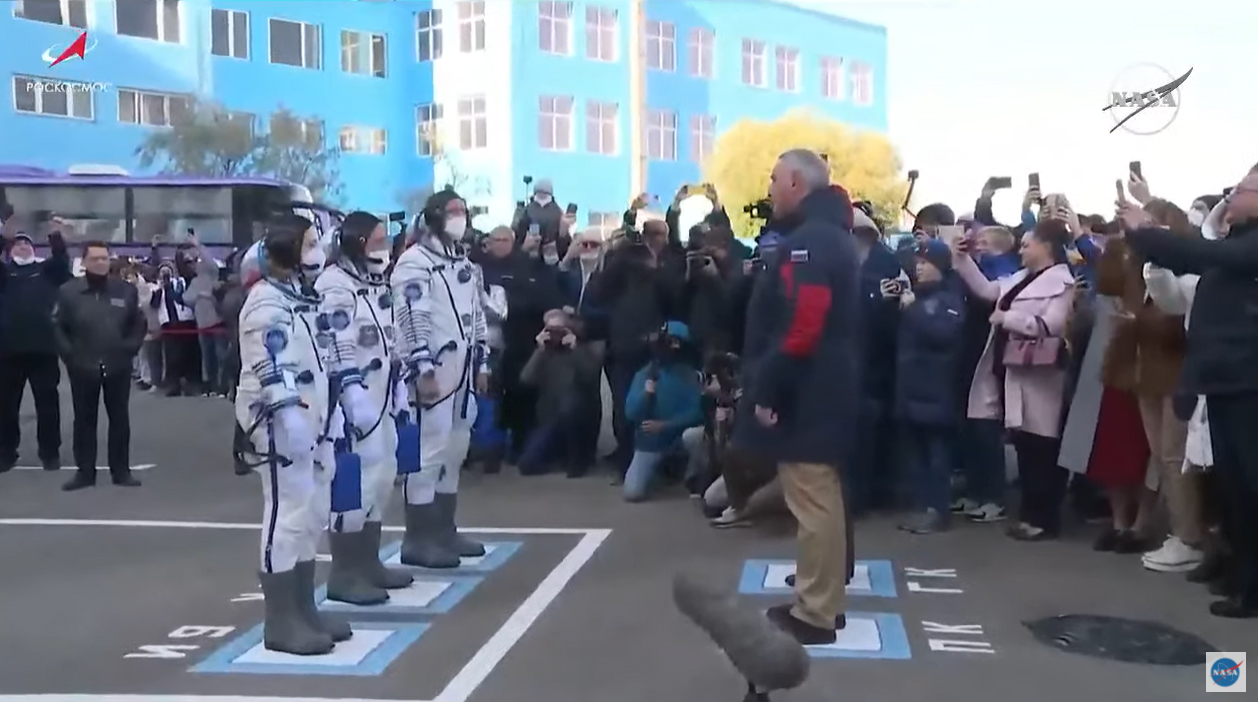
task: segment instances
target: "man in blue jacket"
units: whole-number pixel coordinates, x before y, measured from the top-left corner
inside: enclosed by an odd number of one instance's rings
[[[836,640],[836,629],[845,627],[846,531],[840,471],[852,448],[861,391],[858,366],[862,346],[859,259],[851,234],[853,215],[851,201],[841,188],[831,186],[827,162],[809,150],[790,150],[780,157],[771,176],[770,192],[776,228],[786,236],[758,278],[749,303],[744,360],[746,393],[737,411],[734,446],[775,461],[788,507],[799,523],[794,604],[769,609],[769,617],[803,644],[826,644]]]

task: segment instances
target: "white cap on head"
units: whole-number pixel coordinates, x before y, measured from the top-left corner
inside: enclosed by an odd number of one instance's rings
[[[535,182],[533,190],[534,194],[543,193],[548,194],[553,196],[553,185],[551,179],[541,179]]]

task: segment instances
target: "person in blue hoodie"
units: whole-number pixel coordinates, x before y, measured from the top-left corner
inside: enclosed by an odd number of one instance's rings
[[[960,369],[964,337],[965,305],[958,287],[949,280],[952,276],[951,251],[943,241],[929,240],[917,250],[915,265],[915,284],[899,298],[901,309],[897,345],[895,409],[908,450],[911,481],[916,513],[899,528],[917,534],[928,534],[947,529],[948,523],[952,459],[960,418],[957,408],[955,376]]]
[[[669,320],[653,343],[653,356],[650,362],[636,373],[628,390],[624,410],[626,420],[635,427],[634,452],[624,480],[623,493],[626,500],[632,502],[642,501],[647,497],[666,456],[681,449],[681,434],[688,428],[701,426],[703,422],[702,394],[703,390],[700,373],[685,353],[691,337],[686,324]]]

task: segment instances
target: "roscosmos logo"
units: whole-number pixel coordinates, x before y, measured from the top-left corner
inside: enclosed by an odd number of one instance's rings
[[[96,39],[89,41],[87,32],[83,32],[72,42],[66,46],[55,44],[46,49],[42,55],[42,59],[51,67],[76,56],[80,60],[96,48],[97,43]]]

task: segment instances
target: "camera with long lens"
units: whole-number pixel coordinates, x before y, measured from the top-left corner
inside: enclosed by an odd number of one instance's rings
[[[746,205],[743,209],[744,213],[748,214],[752,218],[766,221],[771,220],[773,216],[772,204],[768,198],[765,198]]]

